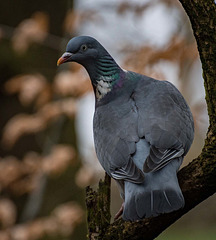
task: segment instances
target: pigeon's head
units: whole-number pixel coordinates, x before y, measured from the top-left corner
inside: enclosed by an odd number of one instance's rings
[[[71,39],[68,43],[66,48],[66,52],[60,57],[57,63],[58,66],[66,62],[76,62],[86,67],[91,64],[98,59],[108,54],[107,52],[101,44],[95,39],[91,37],[87,36],[79,36]]]

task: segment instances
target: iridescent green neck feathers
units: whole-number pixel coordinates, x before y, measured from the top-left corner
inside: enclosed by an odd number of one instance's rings
[[[97,100],[99,100],[103,98],[107,93],[111,91],[116,82],[119,80],[122,69],[121,69],[110,55],[106,55],[108,56],[103,56],[103,58],[98,59],[96,63],[95,64],[95,72],[94,79],[91,78],[93,83],[94,89],[95,87],[95,92]]]

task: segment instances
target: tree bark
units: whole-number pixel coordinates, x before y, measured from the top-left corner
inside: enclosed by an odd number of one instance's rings
[[[154,218],[145,219],[141,221],[133,222],[126,222],[121,219],[111,224],[106,223],[103,230],[97,231],[101,233],[94,238],[89,239],[98,239],[109,240],[113,239],[124,240],[151,240],[155,238],[163,231],[183,215],[200,203],[216,192],[216,108],[216,3],[212,0],[179,0],[186,12],[190,20],[195,38],[196,39],[201,61],[202,62],[203,74],[210,125],[202,152],[199,157],[195,159],[178,173],[178,177],[181,189],[185,198],[185,207],[182,209],[168,214],[164,214]],[[90,232],[93,230],[90,227]]]
[[[97,192],[92,190],[92,188],[88,187],[86,189],[86,200],[87,212],[88,232],[88,237],[90,240],[99,239],[104,235],[106,230],[110,223],[111,216],[110,211],[110,190],[111,180],[110,178],[106,173],[104,181],[100,181],[99,186]]]

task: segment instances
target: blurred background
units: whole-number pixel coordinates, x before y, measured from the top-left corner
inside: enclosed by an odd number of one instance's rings
[[[0,1],[0,143],[0,240],[53,240],[86,239],[87,230],[86,223],[85,194],[85,187],[89,185],[96,187],[99,179],[104,177],[104,173],[97,161],[94,149],[92,130],[92,121],[94,106],[94,98],[91,85],[85,70],[76,64],[65,64],[57,68],[56,63],[58,59],[65,50],[66,42],[75,35],[89,35],[98,39],[123,68],[141,73],[162,80],[169,80],[182,92],[192,110],[195,123],[195,139],[192,147],[184,162],[185,165],[201,152],[208,126],[208,121],[202,75],[201,64],[189,21],[181,6],[177,0],[137,0],[131,1],[115,0],[55,0],[49,1],[17,0],[17,1]],[[201,204],[173,225],[157,238],[158,240],[199,239],[216,239],[216,216],[215,197],[213,196]],[[122,204],[114,182],[112,184],[112,198],[111,207],[113,216]]]

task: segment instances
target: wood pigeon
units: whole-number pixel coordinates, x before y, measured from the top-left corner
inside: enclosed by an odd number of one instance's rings
[[[58,61],[57,65],[67,62],[76,62],[82,65],[87,71],[90,77],[93,87],[95,95],[95,108],[93,128],[95,145],[97,156],[101,164],[108,175],[115,179],[120,188],[120,193],[125,203],[117,215],[119,217],[123,212],[123,219],[133,221],[177,210],[184,206],[184,198],[180,189],[177,177],[177,172],[192,143],[194,135],[194,124],[191,112],[184,98],[174,85],[167,81],[161,81],[133,72],[122,69],[115,61],[102,45],[94,38],[87,36],[79,36],[71,39],[67,45],[66,51]]]

